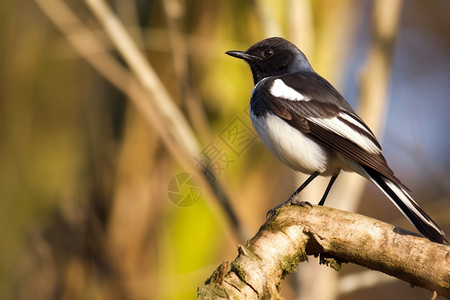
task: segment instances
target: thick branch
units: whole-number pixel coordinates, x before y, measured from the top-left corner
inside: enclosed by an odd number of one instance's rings
[[[433,243],[424,238],[411,235],[407,231],[368,217],[331,208],[318,206],[308,207],[290,206],[279,210],[278,214],[267,221],[245,247],[239,245],[239,255],[231,264],[223,263],[199,290],[199,299],[237,298],[253,299],[270,297],[275,299],[280,298],[280,289],[281,281],[286,275],[295,271],[298,263],[307,260],[307,255],[320,255],[324,262],[333,264],[339,267],[340,262],[351,262],[371,269],[380,271],[431,291],[435,291],[440,295],[450,298],[450,246]]]

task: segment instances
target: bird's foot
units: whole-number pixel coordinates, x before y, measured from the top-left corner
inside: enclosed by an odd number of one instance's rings
[[[313,207],[311,203],[307,201],[302,201],[295,198],[291,199],[290,199],[283,203],[276,206],[268,211],[266,215],[266,219],[268,219],[271,217],[282,207],[290,205],[295,205],[303,207],[307,206]]]

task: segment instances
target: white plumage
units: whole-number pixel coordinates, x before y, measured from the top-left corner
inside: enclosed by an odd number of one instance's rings
[[[370,153],[378,154],[381,153],[380,147],[376,144],[366,135],[364,135],[357,131],[352,128],[345,123],[338,119],[338,117],[328,118],[316,118],[310,117],[307,119],[324,128],[337,134],[351,141],[366,151]],[[361,125],[358,125],[357,121],[344,113],[340,113],[340,116],[346,119],[355,124],[361,128]],[[363,128],[367,134],[372,135],[367,129]]]
[[[305,97],[300,93],[294,89],[285,84],[283,80],[279,79],[275,79],[277,80],[274,80],[272,85],[270,89],[270,93],[275,97],[278,97],[293,101],[309,101],[310,99]],[[254,87],[256,88],[258,84]]]
[[[329,161],[329,154],[325,148],[306,136],[302,133],[288,124],[276,115],[268,114],[265,116],[255,116],[250,107],[250,115],[254,128],[265,146],[275,157],[294,170],[309,174],[317,171],[321,173],[326,172]]]
[[[251,96],[250,115],[254,127],[267,149],[277,158],[292,169],[312,175],[284,202],[268,212],[271,216],[282,206],[294,204],[294,199],[317,175],[332,176],[319,204],[323,205],[330,190],[341,170],[356,172],[374,182],[394,203],[416,227],[419,231],[432,241],[440,243],[447,243],[443,232],[417,204],[408,193],[399,179],[395,177],[382,154],[382,149],[373,134],[345,100],[328,82],[314,71],[304,54],[293,44],[281,38],[274,37],[258,42],[246,51],[228,51],[227,54],[245,60],[250,66],[256,84]]]

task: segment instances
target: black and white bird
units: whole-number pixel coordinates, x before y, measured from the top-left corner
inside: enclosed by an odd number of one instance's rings
[[[274,37],[257,42],[246,51],[227,51],[228,55],[245,60],[251,68],[255,85],[251,95],[250,106],[250,115],[254,128],[265,146],[275,157],[292,169],[311,175],[291,196],[288,200],[269,211],[268,215],[272,214],[280,207],[293,204],[302,205],[306,202],[296,200],[296,195],[317,176],[332,176],[318,205],[323,205],[328,193],[341,170],[355,172],[371,181],[378,186],[419,231],[431,241],[441,243],[447,242],[443,232],[409,195],[408,190],[394,174],[382,154],[382,148],[371,130],[355,112],[339,92],[326,80],[315,72],[304,54],[294,45],[285,39]]]

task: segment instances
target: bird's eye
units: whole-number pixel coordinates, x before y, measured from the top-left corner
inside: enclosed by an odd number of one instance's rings
[[[267,58],[273,55],[273,50],[271,49],[267,49],[262,52],[264,53],[262,53],[264,58]]]

